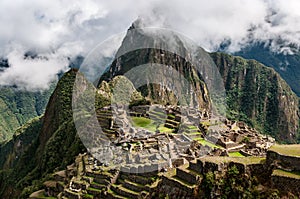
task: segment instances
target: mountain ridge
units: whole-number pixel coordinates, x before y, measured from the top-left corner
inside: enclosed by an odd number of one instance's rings
[[[211,55],[219,69],[224,81],[225,86],[227,93],[227,102],[230,111],[237,111],[239,115],[236,119],[242,120],[266,133],[271,135],[282,141],[294,142],[298,139],[299,123],[299,119],[300,115],[298,105],[299,107],[299,99],[289,86],[280,76],[275,70],[260,63],[254,60],[245,60],[240,57],[233,56],[223,53],[212,53]],[[244,114],[247,118],[242,118]],[[248,119],[253,121],[245,121]]]
[[[300,91],[299,87],[300,81],[300,66],[299,68],[300,54],[299,49],[292,46],[292,45],[288,47],[291,49],[292,54],[285,54],[282,52],[276,52],[272,51],[271,46],[266,43],[261,42],[259,43],[252,43],[243,48],[239,51],[232,54],[235,55],[240,56],[246,59],[254,59],[262,63],[267,66],[274,68],[281,76],[290,86],[297,95],[300,96]]]

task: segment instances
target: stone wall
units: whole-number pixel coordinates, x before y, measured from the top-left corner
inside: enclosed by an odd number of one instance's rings
[[[188,171],[183,170],[179,168],[177,168],[176,171],[176,176],[185,181],[190,183],[191,184],[197,184],[197,183],[199,180],[199,176],[197,176],[187,172]]]
[[[182,188],[175,187],[171,185],[166,184],[162,184],[162,185],[158,187],[157,192],[157,198],[161,198],[178,199],[195,199],[195,197],[188,192],[185,192],[187,191],[180,189]]]
[[[132,194],[131,192],[127,192],[123,190],[116,186],[115,188],[115,186],[111,186],[111,190],[112,190],[117,193],[123,196],[134,199],[138,199],[138,195]]]
[[[288,169],[295,171],[300,171],[300,157],[291,156],[283,155],[273,151],[268,151],[267,154],[267,163],[268,165],[272,165],[275,164],[275,166],[281,166]]]
[[[300,198],[300,179],[290,178],[291,177],[280,176],[272,175],[271,177],[271,181],[272,187],[277,189],[281,191],[279,192],[290,192],[296,195],[296,198]]]
[[[202,161],[198,159],[196,163],[190,162],[189,164],[189,168],[194,171],[199,172],[197,173],[203,174],[203,162]]]
[[[73,191],[65,190],[64,192],[64,196],[71,199],[80,199],[80,195],[77,193],[71,192]]]
[[[204,166],[203,172],[206,173],[210,172],[208,171],[215,172],[225,172],[223,171],[227,169],[227,164],[225,163],[221,163],[205,161]]]
[[[147,178],[142,176],[130,174],[131,173],[122,173],[119,175],[122,175],[122,178],[127,179],[128,179],[133,182],[144,185],[149,184],[151,184],[152,183],[151,178]]]
[[[192,197],[194,195],[195,189],[196,188],[185,186],[174,180],[172,180],[164,176],[162,176],[162,181],[159,186],[160,186],[159,189],[163,189],[169,186],[170,187],[173,189],[178,188],[182,194],[183,194],[187,197]],[[167,193],[169,192],[164,192]]]
[[[187,163],[186,159],[184,158],[178,158],[176,159],[172,159],[172,163],[173,167],[178,167],[182,165]]]
[[[132,107],[131,108],[131,114],[137,113],[144,117],[146,116],[148,111],[149,111],[150,106],[134,106]]]
[[[250,164],[246,165],[246,172],[248,175],[255,176],[260,182],[264,182],[268,180],[272,170],[268,168],[265,164],[260,163],[258,164]]]

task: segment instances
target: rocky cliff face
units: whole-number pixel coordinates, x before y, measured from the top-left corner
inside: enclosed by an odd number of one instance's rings
[[[210,111],[211,105],[207,87],[199,73],[188,60],[190,53],[181,39],[175,35],[171,34],[167,36],[171,38],[167,41],[162,38],[156,37],[150,34],[145,33],[141,30],[134,28],[139,25],[137,21],[130,29],[117,53],[116,58],[106,73],[100,78],[100,82],[103,80],[110,81],[114,76],[121,75],[126,75],[135,85],[145,84],[138,88],[142,95],[154,103],[175,105],[179,104],[197,107],[202,110]],[[167,51],[167,49],[171,48],[178,53],[176,53]],[[149,46],[147,48],[138,49],[142,46]],[[137,49],[131,51],[127,49]],[[173,47],[169,47],[171,43]]]
[[[221,53],[213,53],[211,55],[219,69],[224,81],[225,87],[227,91],[227,99],[229,115],[234,119],[243,120],[262,130],[262,131],[275,137],[280,141],[287,142],[295,142],[297,137],[297,132],[299,128],[299,117],[298,98],[284,80],[271,68],[265,66],[254,60],[247,60],[237,57]]]

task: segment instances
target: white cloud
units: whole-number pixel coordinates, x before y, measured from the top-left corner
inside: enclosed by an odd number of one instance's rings
[[[83,2],[78,0],[74,1],[61,0],[42,1],[34,0],[13,2],[8,0],[2,0],[0,3],[0,24],[1,28],[0,35],[0,57],[4,57],[8,58],[11,67],[0,74],[0,85],[15,85],[27,89],[46,88],[53,79],[57,71],[63,70],[67,70],[66,63],[69,57],[73,57],[79,54],[85,55],[91,49],[100,42],[110,35],[126,30],[131,23],[136,17],[135,13],[127,14],[124,18],[122,11],[116,13],[115,10],[122,9],[130,13],[130,9],[127,4],[123,4],[123,8],[113,9],[113,4],[102,3],[92,0],[88,0]],[[24,60],[23,55],[29,51],[36,52],[48,58],[47,60]]]
[[[85,55],[99,43],[112,35],[126,30],[139,16],[145,19],[146,26],[169,27],[186,35],[208,50],[214,50],[222,41],[231,40],[230,51],[238,50],[251,41],[272,41],[273,50],[289,52],[288,44],[293,43],[300,46],[300,2],[296,0],[212,0],[208,1],[202,0],[187,0],[183,1],[177,0],[168,1],[156,0],[117,0],[103,1],[91,0],[81,1],[53,0],[41,1],[37,0],[19,1],[1,0],[0,5],[0,56],[8,57],[11,64],[11,68],[0,74],[0,84],[28,85],[34,83],[31,79],[42,82],[38,87],[46,87],[48,82],[52,79],[55,71],[66,70],[67,57],[71,57],[80,54]],[[35,51],[49,58],[48,60],[24,60],[21,55],[27,51]],[[26,66],[28,70],[23,70],[23,75],[29,77],[19,81],[19,71]],[[43,75],[43,79],[36,78],[34,73],[28,73],[33,70],[38,70],[37,75]],[[39,70],[38,65],[44,68]],[[43,70],[45,74],[39,74]],[[253,30],[250,35],[249,29]]]
[[[264,18],[267,13],[266,3],[261,0],[228,0],[224,1],[216,0],[210,0],[209,2],[202,0],[198,1],[192,0],[187,0],[183,3],[179,0],[173,0],[174,3],[158,4],[159,10],[157,14],[165,17],[159,17],[165,19],[165,24],[168,24],[170,27],[175,29],[196,41],[200,45],[208,50],[212,50],[216,47],[223,41],[229,38],[232,42],[231,50],[236,50],[241,45],[247,36],[248,30],[255,24],[260,24],[264,22]],[[147,17],[147,19],[151,19],[153,17]],[[151,22],[156,25],[155,21]]]
[[[65,59],[62,59],[53,54],[48,54],[46,59],[42,54],[41,57],[33,59],[29,57],[24,59],[23,51],[18,51],[16,50],[10,53],[9,53],[7,57],[9,61],[10,67],[5,70],[4,72],[0,73],[0,85],[17,85],[19,89],[31,90],[35,91],[36,90],[42,90],[47,88],[50,83],[56,80],[58,73],[62,71],[66,70],[68,64]]]

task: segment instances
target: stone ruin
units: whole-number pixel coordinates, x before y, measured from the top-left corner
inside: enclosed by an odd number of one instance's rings
[[[222,171],[225,167],[212,161],[200,162],[201,158],[209,157],[214,158],[227,158],[231,152],[239,152],[244,156],[256,156],[265,157],[268,149],[276,141],[271,137],[262,135],[242,122],[236,122],[218,118],[194,109],[158,105],[154,107],[144,106],[132,107],[128,109],[123,106],[110,106],[97,111],[97,118],[104,134],[111,142],[104,145],[99,144],[99,140],[95,139],[95,147],[88,149],[88,154],[78,156],[74,164],[69,166],[66,170],[56,173],[54,181],[45,183],[46,196],[57,196],[71,198],[81,198],[85,195],[101,198],[146,198],[158,191],[169,191],[171,196],[181,196],[185,198],[192,198],[197,186],[201,181],[201,177],[206,170],[216,168],[214,171]],[[147,118],[169,129],[169,132],[162,132],[157,128],[152,131],[132,125],[131,117],[142,117]],[[265,168],[258,165],[260,169]]]
[[[167,168],[171,168],[176,160],[183,158],[188,161],[208,155],[213,156],[229,156],[230,153],[237,152],[244,156],[265,156],[267,149],[276,142],[273,138],[259,134],[255,129],[248,127],[245,123],[231,121],[210,116],[206,113],[202,113],[198,110],[187,107],[180,107],[156,105],[135,106],[129,108],[122,105],[114,105],[109,107],[105,107],[97,111],[97,118],[105,136],[109,137],[110,143],[103,145],[97,145],[97,139],[95,139],[95,147],[88,150],[92,154],[105,165],[116,165],[118,169],[122,168],[124,172],[133,172],[137,173],[155,170],[163,170]],[[134,126],[131,117],[141,117],[150,119],[157,124],[156,130],[151,131],[144,128]],[[162,125],[170,130],[170,132],[160,132],[158,127]]]
[[[209,172],[213,173],[217,179],[225,175],[229,168],[236,167],[240,174],[255,177],[266,189],[277,188],[281,193],[296,197],[300,197],[300,174],[300,145],[294,145],[298,151],[298,155],[284,154],[280,153],[273,147],[267,151],[267,158],[257,157],[229,157],[205,156],[188,161],[184,158],[178,158],[173,163],[173,167],[166,170],[159,170],[159,165],[143,165],[146,167],[136,166],[119,170],[114,169],[111,165],[104,165],[88,153],[80,154],[72,165],[68,166],[66,170],[55,172],[51,180],[44,182],[44,189],[30,194],[31,199],[36,198],[49,197],[79,199],[84,198],[140,198],[158,198],[161,193],[167,193],[169,198],[181,198],[194,199],[197,193],[205,175]],[[142,173],[137,170],[143,169],[148,166],[152,168],[153,172]],[[220,191],[217,185],[212,196],[218,199]],[[126,169],[131,169],[129,174]],[[199,147],[194,143],[194,147]],[[291,147],[288,145],[281,147]]]

